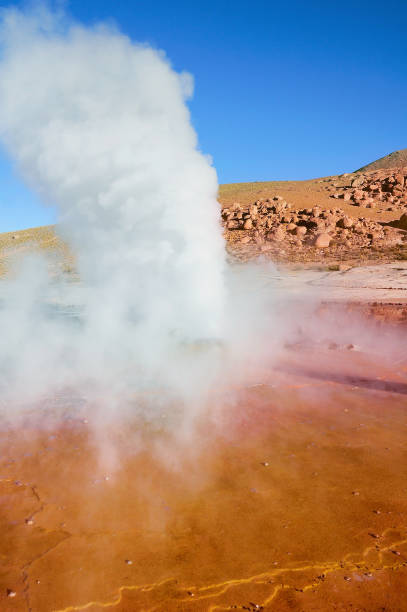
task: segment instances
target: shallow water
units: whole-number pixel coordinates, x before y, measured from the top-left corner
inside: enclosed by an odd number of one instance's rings
[[[69,419],[39,428],[32,421],[1,433],[0,490],[1,494],[0,603],[1,610],[160,610],[333,610],[402,610],[407,596],[407,360],[394,366],[362,351],[330,350],[321,346],[287,348],[273,369],[258,370],[258,382],[219,394],[192,431],[181,434],[139,423],[115,423],[106,440],[95,439],[91,409],[78,404]],[[7,597],[7,589],[17,594]]]

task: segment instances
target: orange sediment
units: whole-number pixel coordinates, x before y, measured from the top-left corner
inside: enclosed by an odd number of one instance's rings
[[[0,491],[0,609],[63,612],[87,610],[144,611],[309,610],[376,610],[402,610],[407,596],[407,496],[405,451],[407,432],[407,385],[402,362],[395,370],[356,352],[287,351],[273,370],[261,372],[259,383],[214,400],[213,409],[201,416],[194,430],[180,436],[163,428],[146,426],[141,436],[137,423],[116,423],[109,439],[96,437],[92,414],[74,414],[57,425],[35,428],[28,419],[20,427],[1,432]]]

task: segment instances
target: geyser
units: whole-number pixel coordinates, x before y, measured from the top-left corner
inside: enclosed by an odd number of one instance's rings
[[[3,143],[25,181],[40,194],[43,201],[56,207],[59,215],[58,229],[74,252],[81,284],[50,280],[42,257],[24,264],[17,277],[2,286],[3,307],[0,316],[2,339],[0,350],[2,394],[15,392],[28,398],[62,386],[79,387],[112,397],[119,391],[163,385],[178,393],[195,392],[198,381],[208,382],[216,366],[219,350],[200,351],[193,357],[179,345],[222,339],[224,308],[224,246],[219,223],[216,173],[208,158],[200,152],[186,103],[192,92],[192,76],[175,72],[162,52],[134,42],[110,26],[103,25],[87,28],[43,9],[28,13],[10,7],[1,14],[0,112],[0,135]],[[43,303],[46,294],[59,304],[75,304],[81,312],[79,326],[64,318],[51,318]]]

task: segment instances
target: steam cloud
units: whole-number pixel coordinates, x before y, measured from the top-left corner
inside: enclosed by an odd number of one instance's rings
[[[81,283],[50,281],[46,262],[40,257],[24,262],[16,279],[3,283],[0,322],[2,337],[0,352],[2,393],[27,394],[27,398],[64,386],[97,388],[100,394],[165,385],[179,393],[192,389],[199,379],[209,381],[221,354],[212,341],[221,339],[224,332],[225,266],[224,246],[219,223],[216,173],[209,160],[199,150],[186,102],[193,89],[192,76],[174,71],[163,53],[135,42],[105,24],[88,29],[44,9],[29,13],[7,8],[1,18],[0,107],[0,137],[25,181],[59,212],[59,232],[66,238],[75,255]],[[81,311],[80,320],[52,315],[52,308],[74,305]],[[208,350],[202,350],[202,342],[208,343]]]
[[[103,408],[103,419],[138,411],[149,418],[170,407],[172,413],[186,405],[193,418],[195,407],[204,405],[208,394],[229,384],[258,381],[283,340],[295,341],[299,327],[317,338],[324,334],[321,317],[314,318],[302,288],[299,305],[277,302],[269,269],[256,264],[228,267],[220,224],[216,173],[208,158],[200,152],[186,102],[192,94],[192,76],[174,71],[163,53],[134,42],[110,26],[100,25],[87,29],[64,16],[42,8],[30,13],[6,8],[0,15],[0,138],[26,182],[59,212],[58,230],[74,252],[79,281],[54,273],[54,261],[43,255],[24,257],[9,278],[0,282],[0,414],[35,405],[37,401],[67,391]],[[319,300],[313,288],[311,303]]]
[[[152,419],[170,406],[172,414],[185,405],[193,418],[194,407],[204,405],[209,392],[228,384],[258,381],[284,340],[295,341],[305,332],[315,339],[349,334],[348,342],[355,342],[361,327],[339,326],[312,314],[318,295],[311,287],[311,304],[303,288],[295,294],[301,307],[282,296],[280,305],[268,270],[256,264],[228,267],[220,225],[216,173],[209,160],[199,150],[186,102],[192,94],[192,76],[174,71],[163,53],[136,43],[106,24],[88,29],[44,8],[28,13],[13,9],[2,10],[0,25],[0,138],[26,182],[59,212],[58,232],[65,238],[75,256],[80,281],[54,274],[54,260],[43,255],[23,257],[15,271],[0,283],[0,416],[31,407],[56,393],[76,393],[90,404],[102,406],[103,418],[137,412]]]

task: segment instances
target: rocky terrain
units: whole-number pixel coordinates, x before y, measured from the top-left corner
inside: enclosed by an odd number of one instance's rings
[[[255,202],[251,206],[236,204],[222,209],[222,217],[225,229],[225,236],[231,253],[241,259],[246,260],[261,254],[265,254],[279,261],[300,262],[336,260],[340,262],[355,260],[366,261],[380,258],[395,259],[407,259],[407,214],[402,216],[399,224],[382,223],[360,216],[356,218],[347,215],[343,209],[337,206],[324,211],[318,206],[296,210],[279,195],[274,198]]]
[[[260,256],[277,262],[300,264],[322,264],[326,269],[341,270],[349,266],[407,260],[407,149],[395,152],[352,173],[302,181],[281,181],[245,183],[221,185],[219,190],[220,216],[228,252],[232,258],[245,261]],[[57,253],[64,271],[71,271],[74,265],[72,256],[50,226],[0,234],[0,273],[4,273],[13,257],[28,250],[43,249]]]
[[[380,170],[350,175],[352,177],[348,184],[338,186],[339,190],[334,192],[331,197],[349,202],[356,207],[393,211],[407,210],[407,165],[406,167],[390,170]],[[327,188],[332,190],[335,186]]]
[[[290,194],[288,185],[284,185],[285,197],[281,194],[282,189],[277,189],[268,197],[249,202],[223,200],[221,215],[230,254],[245,260],[263,254],[278,261],[293,262],[340,262],[370,262],[375,260],[388,261],[407,259],[407,166],[402,168],[376,170],[342,175],[308,182],[306,192],[302,195],[299,187]],[[313,191],[315,196],[313,205],[311,196]],[[306,199],[308,206],[301,206]]]

